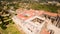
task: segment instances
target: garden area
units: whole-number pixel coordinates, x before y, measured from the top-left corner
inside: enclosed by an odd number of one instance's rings
[[[0,28],[0,34],[23,34],[16,28],[18,27],[14,24],[10,23],[11,24],[7,25],[7,28],[5,30]]]

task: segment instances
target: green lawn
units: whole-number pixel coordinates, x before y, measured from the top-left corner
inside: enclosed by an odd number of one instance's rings
[[[9,23],[11,24],[7,25],[7,29],[5,30],[4,30],[0,28],[0,33],[5,34],[21,34],[21,32],[14,26],[16,25]]]

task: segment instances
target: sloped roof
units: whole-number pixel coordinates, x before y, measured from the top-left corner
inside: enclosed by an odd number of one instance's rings
[[[43,13],[46,14],[50,16],[57,16],[57,13],[45,12]]]
[[[34,10],[25,10],[19,13],[19,11],[16,13],[19,15],[16,15],[20,18],[25,20],[35,15],[34,11],[35,12]]]
[[[42,28],[42,32],[41,30],[40,34],[50,34],[45,27],[43,30]]]
[[[27,10],[26,9],[22,10],[21,8],[16,10],[17,14],[18,17],[24,20],[25,20],[34,16],[35,15],[40,15],[45,14],[51,16],[57,16],[57,13],[53,13],[42,10],[31,10],[33,9]],[[60,17],[60,14],[58,14],[59,15]]]

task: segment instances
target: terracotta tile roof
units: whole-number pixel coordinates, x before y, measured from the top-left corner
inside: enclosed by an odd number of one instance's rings
[[[51,34],[47,31],[48,30],[44,28],[40,33],[41,34]]]
[[[22,19],[25,20],[35,15],[34,11],[35,12],[34,10],[24,10],[24,11],[19,13],[19,10],[17,13],[18,15],[17,16]]]
[[[57,14],[55,13],[48,12],[44,12],[44,14],[46,14],[50,16],[57,16]]]
[[[18,17],[24,20],[25,20],[37,14],[39,15],[44,14],[51,16],[57,16],[57,13],[53,13],[42,10],[34,10],[30,9],[32,10],[25,10],[27,9],[22,10],[21,8],[16,10],[17,14]],[[60,14],[58,14],[59,15],[60,17]],[[28,16],[27,17],[27,15],[28,15]]]

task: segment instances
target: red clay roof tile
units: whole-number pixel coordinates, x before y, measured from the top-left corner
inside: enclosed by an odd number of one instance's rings
[[[51,16],[57,16],[57,13],[53,13],[42,10],[34,10],[30,9],[32,10],[27,10],[17,9],[16,12],[17,12],[17,16],[20,18],[25,20],[35,15],[36,15],[37,12],[38,15],[45,14]],[[23,16],[26,14],[30,15],[27,17]],[[58,14],[59,15],[60,17],[60,14]]]

